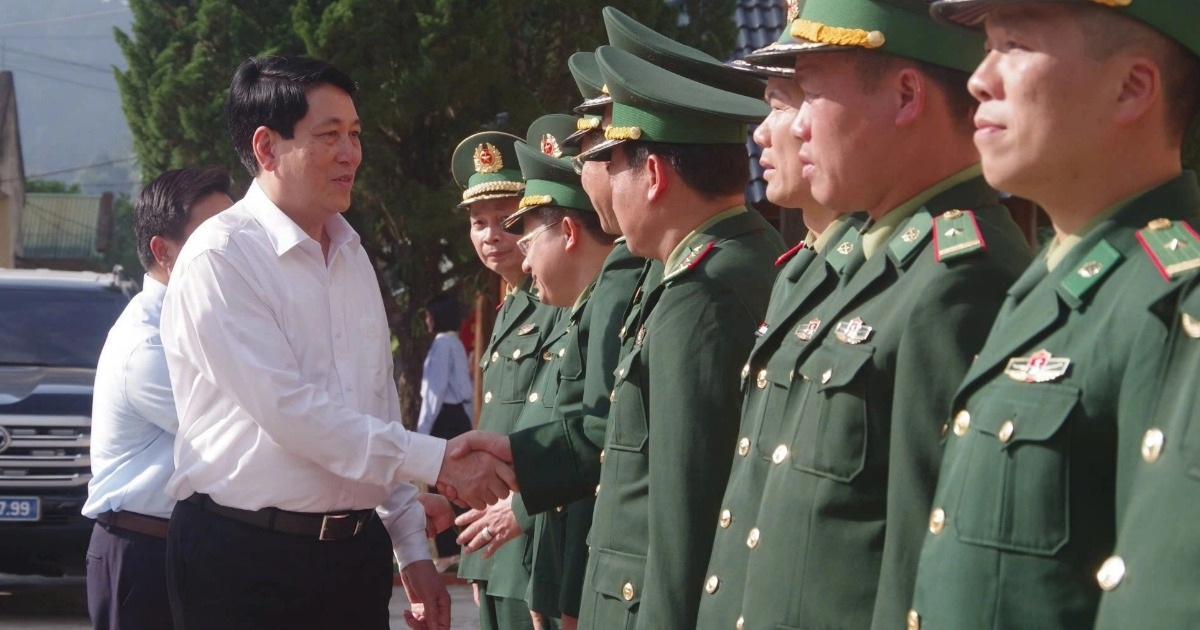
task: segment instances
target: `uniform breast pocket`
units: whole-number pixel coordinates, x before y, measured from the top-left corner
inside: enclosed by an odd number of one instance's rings
[[[785,444],[790,435],[782,434],[794,418],[787,416],[788,403],[792,401],[793,390],[805,390],[808,384],[795,368],[799,347],[785,343],[768,361],[765,367],[749,375],[750,389],[747,397],[750,401],[747,406],[748,416],[757,426],[750,429],[753,433],[750,437],[753,441],[758,457],[771,462],[780,445]]]
[[[538,363],[541,359],[538,350],[540,340],[535,334],[527,337],[518,336],[504,341],[497,348],[502,376],[500,391],[500,402],[508,404],[517,403],[524,403],[533,385]],[[490,369],[497,369],[496,365]]]
[[[792,465],[796,469],[841,482],[851,482],[864,469],[867,441],[866,368],[873,354],[873,347],[829,344],[821,346],[797,368],[809,389],[798,408],[799,416],[795,419],[796,431],[792,443]]]
[[[954,522],[959,539],[964,542],[1036,555],[1052,556],[1069,541],[1069,477],[1071,427],[1069,418],[1079,399],[1080,391],[1072,386],[999,382],[978,393],[978,409],[966,409],[971,414],[967,436],[971,441],[959,495],[957,514],[948,515]]]
[[[636,347],[633,351],[619,362],[616,372],[616,378],[612,399],[612,409],[610,414],[611,430],[610,448],[640,453],[648,438],[648,428],[644,398],[647,393],[641,390],[640,371],[643,367],[641,363],[641,347]]]
[[[630,627],[636,618],[644,585],[646,566],[645,556],[619,552],[614,550],[597,548],[592,550],[594,564],[591,568],[594,587],[600,598],[596,606],[593,626],[597,628],[608,628],[617,629]]]

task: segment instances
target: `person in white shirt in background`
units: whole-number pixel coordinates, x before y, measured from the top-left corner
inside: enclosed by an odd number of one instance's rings
[[[418,432],[446,439],[451,439],[471,430],[473,426],[470,406],[472,401],[473,389],[466,352],[458,333],[461,322],[460,306],[452,295],[441,293],[427,302],[425,310],[425,320],[428,332],[436,334],[423,365],[421,388],[422,403],[417,428]],[[459,558],[459,548],[454,529],[446,529],[434,537],[438,558],[435,564],[439,572],[443,572]],[[435,492],[436,488],[430,487],[430,492]]]
[[[86,557],[89,617],[97,630],[162,630],[172,628],[166,585],[166,549],[167,523],[175,502],[163,492],[173,468],[172,447],[178,423],[159,327],[163,299],[176,257],[190,234],[204,221],[231,206],[229,174],[220,168],[171,170],[160,175],[143,188],[134,206],[134,229],[139,259],[146,271],[142,291],[131,300],[110,331],[99,358],[94,389],[90,454],[92,477],[82,514],[96,520]]]
[[[179,417],[174,473],[166,490],[177,502],[168,537],[168,588],[175,625],[190,630],[244,628],[388,628],[394,550],[413,610],[405,615],[412,627],[450,628],[449,595],[429,556],[424,517],[412,480],[469,489],[464,502],[481,506],[493,503],[516,485],[510,465],[488,452],[470,461],[445,458],[447,441],[403,429],[383,301],[374,269],[357,235],[341,214],[349,208],[355,175],[362,158],[354,81],[328,63],[304,57],[248,58],[235,72],[226,105],[234,148],[254,180],[243,199],[195,232],[181,253],[163,306],[162,331]]]

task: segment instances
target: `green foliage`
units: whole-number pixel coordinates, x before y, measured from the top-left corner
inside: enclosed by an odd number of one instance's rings
[[[80,184],[74,183],[69,185],[63,182],[55,180],[47,180],[31,179],[26,181],[24,190],[28,193],[49,193],[72,194],[81,194]]]
[[[104,253],[101,269],[105,271],[112,269],[114,265],[121,265],[129,276],[140,282],[144,270],[137,256],[137,246],[133,226],[133,205],[129,196],[123,194],[114,196],[114,229],[109,250]]]
[[[580,99],[565,63],[571,52],[593,49],[607,41],[600,10],[609,3],[654,28],[724,59],[734,44],[733,0],[689,0],[690,25],[677,28],[677,10],[658,0],[262,0],[251,4],[224,0],[130,0],[135,19],[132,37],[117,34],[130,68],[117,76],[145,178],[174,167],[222,163],[240,175],[220,112],[228,82],[237,63],[248,56],[268,52],[297,52],[328,60],[352,76],[361,86],[355,102],[363,125],[364,160],[357,177],[354,206],[348,214],[377,266],[393,333],[399,339],[398,372],[405,418],[416,419],[421,366],[429,340],[418,311],[431,295],[456,286],[461,300],[469,305],[476,289],[495,286],[495,279],[484,272],[467,237],[466,215],[453,207],[461,198],[450,174],[450,156],[461,138],[488,127],[523,135],[529,122],[546,112],[567,111]]]

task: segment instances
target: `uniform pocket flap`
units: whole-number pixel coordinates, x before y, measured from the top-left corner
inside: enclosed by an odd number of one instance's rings
[[[990,395],[978,411],[971,413],[970,425],[985,435],[994,437],[1007,448],[1025,442],[1043,442],[1054,436],[1062,427],[1079,400],[1080,390],[1076,387],[1059,384],[1032,384],[1011,382],[995,384],[999,391],[994,395]]]
[[[634,347],[627,356],[621,359],[613,373],[615,377],[614,388],[619,388],[621,384],[630,373],[630,370],[634,363],[639,360],[641,347]]]
[[[565,343],[564,347],[565,351],[560,360],[559,372],[563,379],[575,381],[580,380],[584,377],[584,365],[583,365],[580,339],[580,335],[576,334],[572,334]]]
[[[521,360],[531,356],[537,356],[542,340],[539,335],[519,336],[512,335],[505,339],[498,347],[498,352],[501,359]]]
[[[805,379],[817,384],[817,392],[844,387],[854,381],[860,371],[872,357],[875,348],[868,346],[854,346],[840,343],[835,345],[823,345],[815,350],[812,356],[803,362],[798,369]]]
[[[593,574],[595,588],[597,592],[626,603],[627,607],[632,608],[639,602],[643,590],[646,561],[646,556],[620,552],[612,550],[592,548],[591,553],[595,562]]]

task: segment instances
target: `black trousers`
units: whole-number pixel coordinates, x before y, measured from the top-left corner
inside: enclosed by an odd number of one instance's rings
[[[166,584],[166,540],[139,533],[116,528],[108,528],[98,523],[94,526],[86,556],[88,611],[93,627],[97,630],[169,630],[173,627]]]
[[[324,541],[270,531],[207,512],[192,503],[180,501],[172,514],[167,549],[168,586],[175,627],[181,630],[273,630],[352,628],[358,630],[389,630],[389,602],[392,592],[392,548],[388,533],[378,518],[372,518],[357,537],[336,541]]]
[[[429,435],[449,440],[472,429],[471,421],[464,408],[463,403],[457,404],[443,404]],[[456,527],[451,527],[436,535],[435,543],[439,559],[460,554],[460,547],[456,541],[458,532]],[[436,487],[431,486],[428,490],[432,493],[436,493]]]

